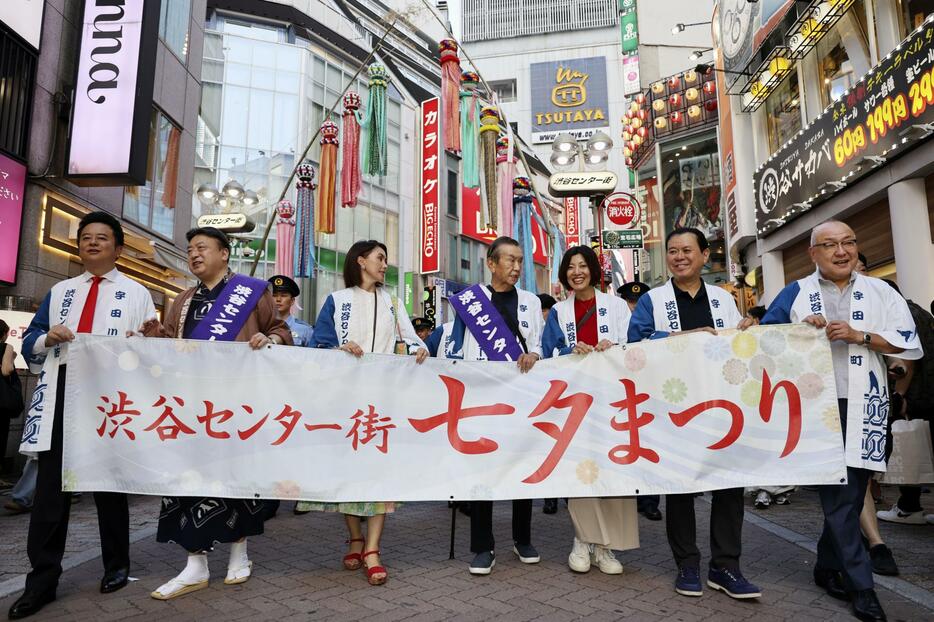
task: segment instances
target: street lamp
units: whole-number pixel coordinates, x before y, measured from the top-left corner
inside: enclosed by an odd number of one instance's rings
[[[676,35],[684,31],[687,27],[691,27],[703,25],[709,25],[713,23],[710,21],[702,21],[704,22],[688,23],[677,23],[671,30],[672,35]]]
[[[701,50],[695,50],[690,54],[689,59],[692,61],[698,61],[702,56],[708,52],[712,51],[712,48],[709,48]]]
[[[583,171],[584,164],[597,165],[606,161],[609,156],[609,151],[613,145],[612,139],[605,133],[597,130],[587,141],[586,146],[581,146],[575,137],[568,133],[559,134],[553,142],[552,147],[553,151],[550,160],[553,165],[560,167],[566,166],[572,163],[580,156],[580,170]]]
[[[200,202],[207,208],[214,208],[214,212],[228,213],[241,207],[252,208],[260,204],[260,197],[255,191],[247,189],[237,180],[231,179],[226,182],[220,191],[214,183],[204,183],[197,188],[196,194]]]

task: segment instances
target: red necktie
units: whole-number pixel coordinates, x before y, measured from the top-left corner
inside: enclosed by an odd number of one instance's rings
[[[93,322],[100,283],[104,277],[96,276],[92,276],[92,283],[82,310],[77,330],[78,333],[91,333],[93,328]]]

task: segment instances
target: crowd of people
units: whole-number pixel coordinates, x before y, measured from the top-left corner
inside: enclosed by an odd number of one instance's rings
[[[336,349],[358,358],[373,353],[414,356],[419,364],[431,356],[475,361],[512,360],[524,374],[543,358],[604,352],[637,341],[768,324],[803,323],[825,332],[830,344],[847,467],[847,483],[818,487],[824,520],[813,580],[832,596],[850,602],[854,615],[863,620],[886,620],[873,585],[874,551],[882,543],[877,528],[861,524],[872,474],[885,471],[885,413],[868,413],[866,394],[896,366],[904,370],[892,390],[893,413],[929,418],[931,383],[923,381],[934,366],[924,366],[917,322],[931,331],[931,317],[884,282],[861,273],[855,233],[845,223],[830,220],[813,229],[809,251],[816,272],[787,286],[767,308],[756,307],[742,317],[730,292],[705,282],[701,275],[710,253],[704,233],[692,228],[674,229],[666,238],[666,263],[672,279],[654,289],[637,282],[625,284],[613,295],[600,291],[600,261],[590,246],[574,246],[563,255],[558,276],[568,295],[562,300],[516,288],[526,258],[518,241],[500,236],[488,249],[489,282],[472,286],[481,307],[511,339],[505,354],[475,331],[469,315],[455,307],[453,320],[436,327],[422,317],[411,322],[403,306],[383,286],[388,265],[386,245],[376,240],[355,242],[347,252],[343,270],[345,288],[328,295],[313,327],[294,317],[300,287],[286,275],[273,276],[228,330],[212,338],[248,343],[253,350],[286,345]],[[188,264],[197,285],[180,294],[159,321],[149,291],[115,269],[124,241],[120,223],[107,213],[86,214],[78,226],[79,254],[86,272],[56,284],[42,302],[23,339],[23,355],[31,366],[50,365],[51,353],[80,333],[137,335],[147,338],[207,339],[212,321],[238,286],[257,287],[257,280],[229,270],[230,240],[216,228],[197,228],[188,232]],[[209,580],[207,556],[218,543],[230,544],[225,584],[243,584],[253,573],[246,540],[261,534],[280,502],[255,499],[163,497],[156,540],[181,546],[188,557],[182,571],[152,592],[153,599],[168,600],[207,587]],[[27,545],[31,567],[24,591],[9,610],[9,619],[30,617],[56,598],[72,496],[62,490],[62,438],[66,365],[60,366],[51,439],[27,465],[23,478],[35,481],[31,500],[14,494],[12,502],[32,509]],[[566,503],[575,530],[568,557],[569,569],[583,574],[594,565],[609,575],[623,572],[614,552],[639,547],[637,513],[651,520],[663,520],[657,495],[634,498],[572,498]],[[737,599],[759,598],[762,591],[741,573],[744,489],[711,490],[710,549],[705,585]],[[369,584],[383,585],[390,576],[380,557],[380,543],[387,516],[401,505],[390,500],[361,503],[298,502],[293,511],[342,513],[347,529],[346,570],[364,570]],[[675,564],[674,589],[679,595],[702,596],[701,553],[696,543],[695,494],[671,494],[666,497],[666,533]],[[104,569],[99,591],[114,592],[127,585],[130,567],[128,502],[125,494],[95,492]],[[496,561],[491,501],[470,503],[470,574],[489,575]],[[522,563],[535,564],[541,559],[531,536],[532,499],[512,500],[512,552]],[[893,510],[878,513],[879,519],[915,523],[925,521],[918,487],[906,487]],[[757,507],[788,503],[790,487],[751,489]],[[559,500],[549,499],[544,511],[554,513]],[[2,371],[8,376],[8,350],[4,347]]]

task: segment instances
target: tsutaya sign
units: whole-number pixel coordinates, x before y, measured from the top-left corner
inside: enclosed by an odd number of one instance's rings
[[[439,204],[440,198],[440,147],[439,98],[432,98],[421,103],[421,174],[420,178],[421,184],[421,237],[422,243],[420,269],[421,274],[440,272],[440,255],[439,250],[440,228],[439,218],[440,214]]]
[[[67,490],[108,490],[142,494],[354,501],[582,497],[680,493],[747,486],[834,484],[847,477],[830,348],[823,333],[803,324],[684,335],[613,348],[605,353],[559,357],[538,362],[530,372],[522,375],[515,364],[429,359],[419,366],[413,357],[367,354],[361,361],[341,352],[302,348],[271,348],[251,352],[249,344],[83,336],[67,348],[68,376],[65,394],[63,489]],[[264,391],[255,391],[255,378],[264,377]]]
[[[559,133],[568,132],[578,138],[590,138],[597,130],[609,131],[608,98],[606,58],[601,56],[552,62],[535,63],[530,66],[531,82],[532,143],[551,143]]]
[[[149,136],[152,112],[152,100],[160,2],[156,0],[85,0],[72,110],[71,129],[68,152],[67,175],[72,182],[81,185],[141,185],[146,184]]]

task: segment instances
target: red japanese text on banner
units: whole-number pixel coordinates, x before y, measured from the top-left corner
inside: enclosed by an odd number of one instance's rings
[[[141,494],[344,501],[548,498],[680,493],[750,486],[835,484],[846,477],[831,354],[825,335],[807,325],[792,325],[691,334],[612,348],[609,352],[544,360],[522,375],[515,364],[431,359],[418,366],[413,357],[368,354],[361,360],[336,351],[275,347],[255,352],[247,344],[82,336],[69,346],[64,425],[64,485],[67,490],[107,490]]]

